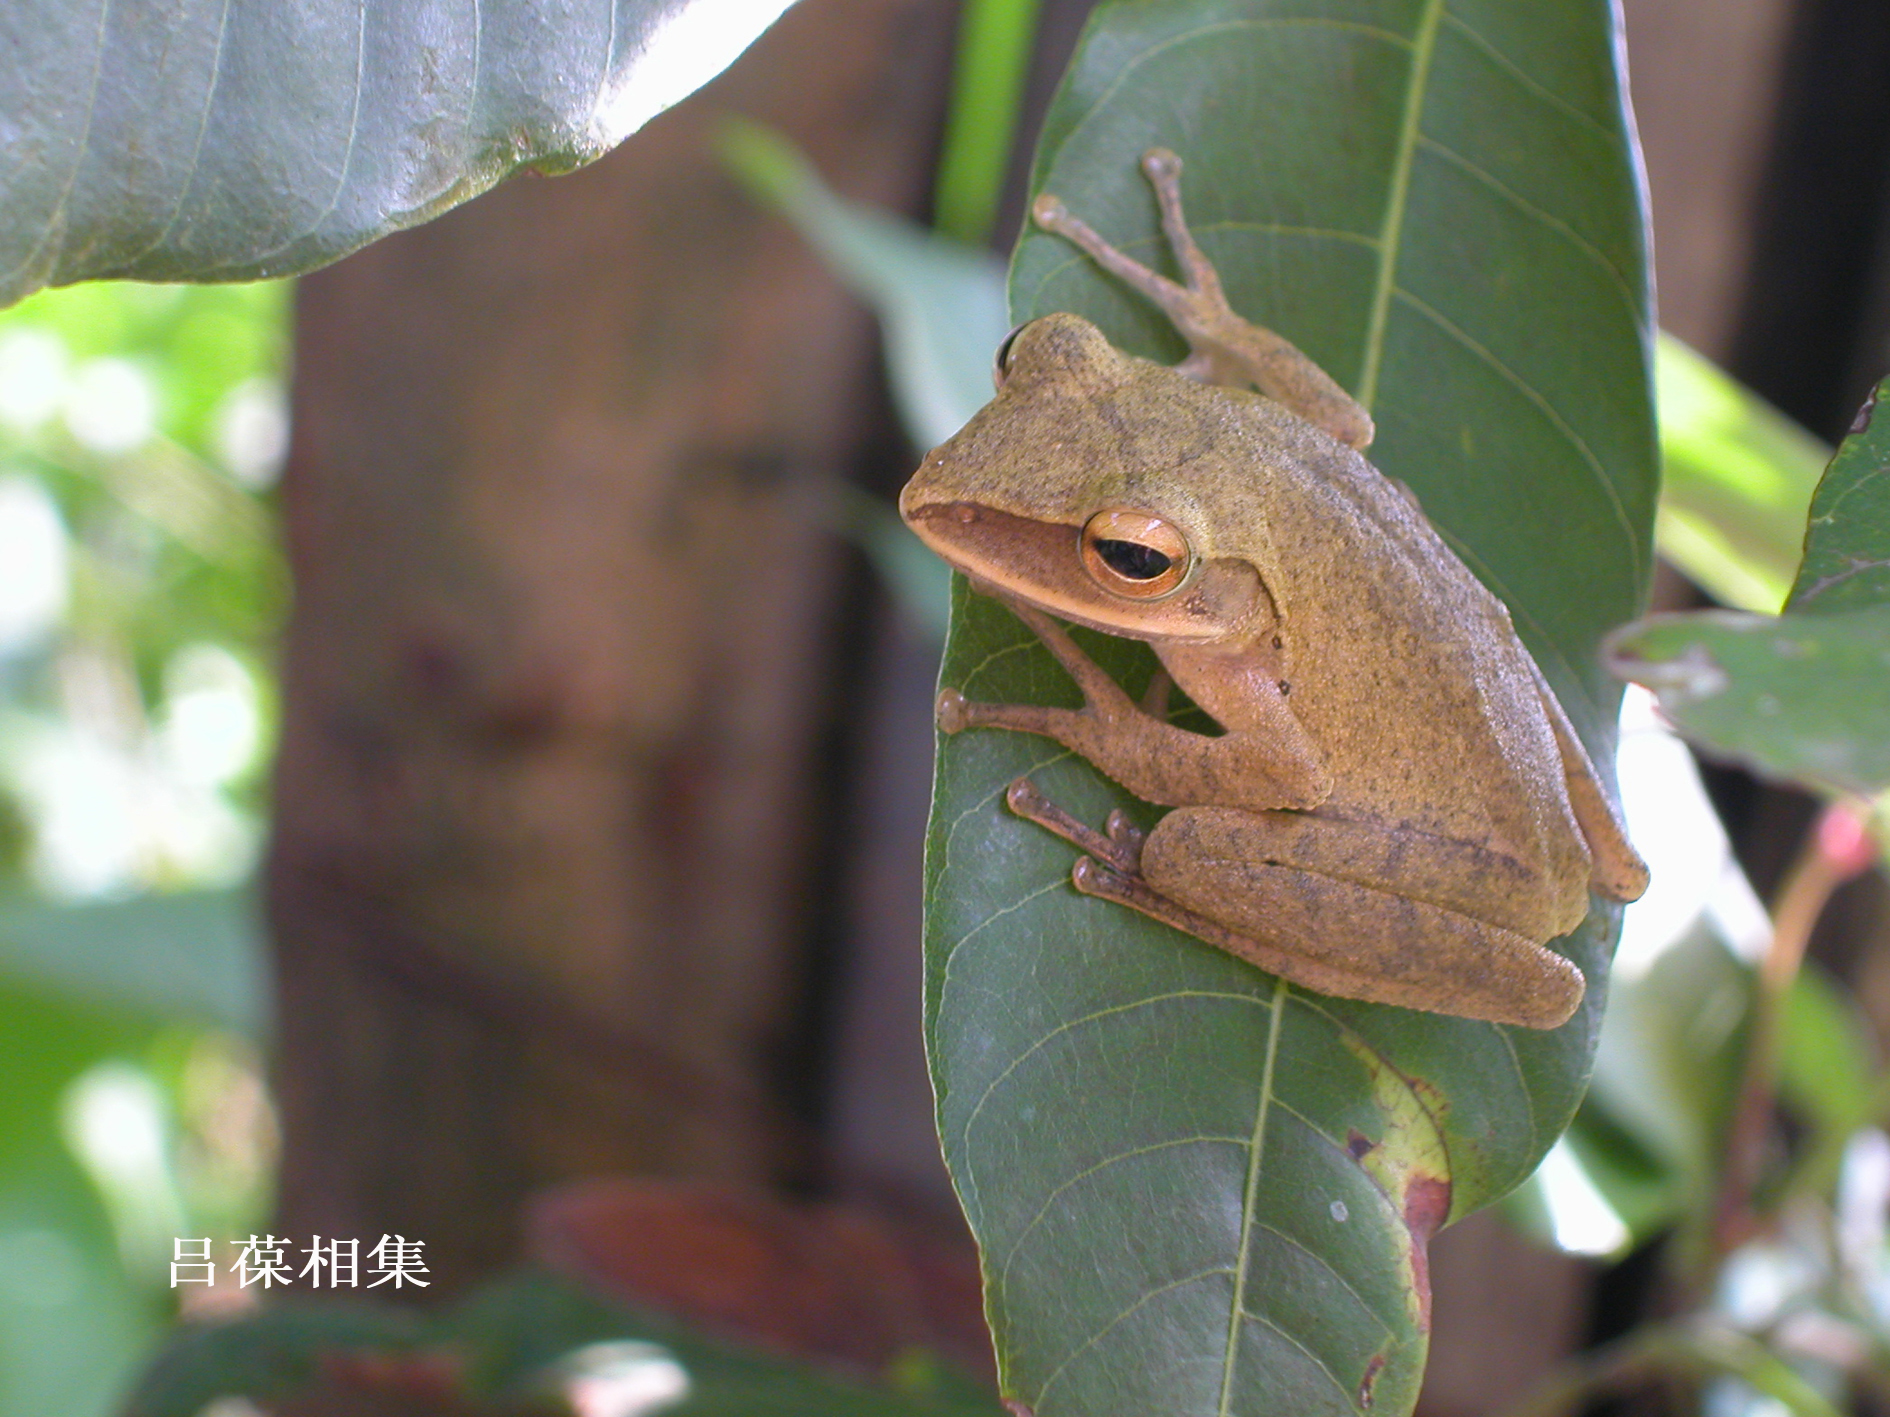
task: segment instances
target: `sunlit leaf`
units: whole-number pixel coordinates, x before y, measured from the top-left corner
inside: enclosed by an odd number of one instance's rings
[[[1664,334],[1658,342],[1657,383],[1663,474],[1656,539],[1662,554],[1724,606],[1770,614],[1782,606],[1803,552],[1805,521],[1812,493],[1831,451],[1828,447],[1675,338]]]
[[[1823,613],[1890,602],[1890,414],[1883,410],[1890,401],[1889,377],[1873,391],[1817,487],[1811,505],[1803,561],[1794,584],[1788,609]]]
[[[1890,419],[1870,416],[1890,385],[1889,380],[1876,393],[1830,464],[1813,497],[1803,562],[1783,615],[1776,617],[1725,612],[1657,615],[1625,627],[1609,640],[1608,657],[1616,673],[1654,688],[1664,710],[1688,736],[1710,751],[1736,758],[1770,774],[1837,791],[1874,793],[1890,787]]]
[[[928,1034],[945,1151],[986,1262],[987,1301],[1007,1393],[1046,1416],[1406,1413],[1416,1397],[1427,1336],[1424,1246],[1436,1224],[1485,1204],[1526,1178],[1569,1118],[1586,1077],[1616,913],[1601,907],[1562,947],[1590,976],[1589,1003],[1566,1028],[1546,1035],[1328,999],[1282,986],[1207,946],[1070,890],[1071,849],[1004,811],[1004,786],[1025,772],[1077,816],[1099,823],[1111,805],[1153,817],[1094,771],[1040,738],[974,731],[942,743],[928,860]],[[1281,330],[1374,406],[1377,463],[1413,487],[1450,542],[1503,598],[1600,762],[1610,761],[1616,698],[1593,656],[1601,632],[1638,609],[1647,583],[1655,477],[1640,211],[1606,4],[1270,3],[1266,0],[1194,0],[1099,10],[1048,117],[1033,182],[1138,257],[1167,265],[1138,155],[1157,143],[1179,152],[1193,225],[1241,311]],[[1030,233],[1013,268],[1013,318],[1075,309],[1129,351],[1173,361],[1183,349],[1155,312],[1056,239]],[[943,681],[978,699],[1074,703],[1069,681],[1011,615],[959,585]],[[1090,637],[1084,644],[1136,693],[1151,663],[1142,646]]]
[[[719,72],[785,8],[786,0],[493,0],[466,7],[407,0],[376,6],[329,0],[287,6],[266,0],[187,0],[175,5],[114,5],[105,0],[26,0],[0,13],[0,305],[42,286],[117,275],[152,280],[235,280],[311,270],[391,231],[431,219],[526,166],[557,173],[592,160]]]

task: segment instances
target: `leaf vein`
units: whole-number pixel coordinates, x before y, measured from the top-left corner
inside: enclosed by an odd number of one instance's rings
[[[63,240],[58,233],[87,154],[97,111],[112,4],[112,0],[102,0],[97,35],[97,45],[85,121],[80,133],[72,166],[65,185],[47,216],[45,230],[22,259],[0,279],[0,288],[10,288],[15,277],[32,267],[50,241]]]
[[[224,0],[219,21],[209,83],[206,89],[186,174],[171,214],[157,234],[141,249],[119,264],[122,269],[128,269],[138,260],[160,247],[173,231],[181,218],[197,177],[203,144],[222,76],[223,56],[228,33],[232,0]]]
[[[1038,1389],[1032,1407],[1041,1415],[1046,1395],[1072,1364],[1100,1342],[1114,1329],[1140,1309],[1163,1295],[1204,1279],[1220,1275],[1230,1275],[1234,1272],[1226,1266],[1215,1266],[1169,1282],[1145,1293],[1087,1338],[1063,1360]]]
[[[299,233],[258,254],[247,265],[260,275],[268,276],[263,263],[296,245],[299,241],[316,235],[322,224],[338,207],[347,185],[358,138],[365,77],[369,0],[358,0],[357,8],[358,16],[356,70],[348,133],[336,182],[327,204]]]
[[[1488,58],[1527,90],[1565,115],[1594,132],[1613,145],[1617,140],[1602,122],[1573,104],[1537,80],[1478,31],[1454,14],[1447,11],[1443,22],[1467,39]]]
[[[1467,175],[1505,200],[1519,212],[1562,237],[1586,256],[1605,273],[1610,283],[1627,303],[1631,317],[1637,326],[1644,323],[1640,303],[1626,277],[1602,251],[1567,222],[1527,199],[1485,169],[1454,149],[1426,136],[1420,136],[1419,146],[1455,165]]]
[[[1271,1002],[1267,1048],[1248,1161],[1242,1205],[1239,1248],[1223,1363],[1222,1385],[1218,1409],[1219,1417],[1229,1417],[1239,1343],[1239,1326],[1244,1307],[1252,1235],[1270,1111],[1274,1096],[1274,1078],[1283,1013],[1289,987],[1284,979],[1276,979]]]
[[[1492,369],[1538,409],[1587,466],[1621,530],[1630,558],[1630,568],[1637,597],[1644,591],[1645,570],[1640,544],[1619,493],[1592,449],[1546,398],[1494,353],[1431,306],[1400,286],[1394,292],[1401,301],[1418,312],[1445,334]]]
[[[1392,1322],[1386,1320],[1331,1261],[1321,1255],[1301,1240],[1270,1224],[1258,1222],[1256,1228],[1268,1232],[1307,1257],[1327,1272],[1338,1285],[1350,1295],[1369,1316],[1379,1324],[1388,1338],[1396,1339],[1397,1331]]]
[[[1190,998],[1217,999],[1258,1006],[1263,1002],[1254,996],[1223,991],[1203,990],[1179,990],[1120,1003],[1063,1022],[1032,1044],[1015,1058],[989,1083],[968,1115],[961,1129],[961,1137],[968,1154],[970,1147],[970,1130],[982,1109],[996,1091],[1018,1067],[1062,1035],[1095,1022],[1166,1002]]]
[[[1039,1210],[1020,1231],[1007,1252],[997,1280],[1000,1290],[1006,1286],[1010,1269],[1023,1244],[1045,1218],[1056,1201],[1070,1189],[1093,1176],[1119,1163],[1168,1149],[1205,1143],[1224,1144],[1245,1148],[1250,1144],[1247,1138],[1208,1135],[1204,1134],[1171,1139],[1123,1151],[1102,1159],[1064,1181],[1049,1193]]]
[[[1443,9],[1443,0],[1425,0],[1413,40],[1410,73],[1380,237],[1380,260],[1367,321],[1364,356],[1357,392],[1358,402],[1369,412],[1375,403],[1392,292],[1395,286],[1404,219],[1408,204],[1410,176],[1426,97],[1437,28]]]
[[[1287,1331],[1275,1321],[1257,1312],[1242,1309],[1241,1317],[1268,1329],[1306,1355],[1332,1384],[1349,1407],[1356,1409],[1355,1396],[1338,1377],[1328,1362],[1301,1340]]]

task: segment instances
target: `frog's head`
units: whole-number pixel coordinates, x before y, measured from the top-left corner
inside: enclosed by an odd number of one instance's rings
[[[1052,314],[1020,327],[998,351],[997,396],[958,433],[928,455],[901,494],[900,513],[925,544],[975,581],[1062,617],[1109,632],[1149,640],[1209,642],[1255,635],[1273,618],[1269,598],[1246,546],[1201,502],[1197,470],[1226,455],[1225,397],[1166,367],[1122,354],[1092,324],[1072,314]]]

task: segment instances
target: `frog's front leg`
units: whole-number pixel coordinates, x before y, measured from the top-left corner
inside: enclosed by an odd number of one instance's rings
[[[1179,186],[1182,160],[1169,150],[1156,147],[1143,155],[1142,168],[1157,194],[1163,228],[1187,283],[1180,286],[1116,249],[1048,192],[1038,196],[1031,211],[1036,224],[1071,241],[1107,270],[1160,305],[1194,352],[1182,370],[1209,383],[1254,387],[1348,445],[1361,449],[1371,442],[1374,430],[1369,413],[1308,356],[1279,334],[1245,320],[1230,306],[1215,270],[1192,237],[1183,214]]]
[[[1271,734],[1233,733],[1212,737],[1179,728],[1143,710],[1080,648],[1061,625],[1029,604],[1000,595],[1005,604],[1030,627],[1082,690],[1086,705],[1080,711],[1042,705],[973,702],[952,688],[941,691],[937,703],[937,723],[947,734],[981,726],[1026,732],[1055,739],[1144,800],[1163,805],[1233,801],[1259,809],[1316,806],[1331,788],[1320,755],[1290,715],[1283,716]]]

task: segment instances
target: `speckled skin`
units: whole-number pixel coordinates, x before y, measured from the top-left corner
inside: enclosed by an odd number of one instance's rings
[[[1078,885],[1146,911],[1314,990],[1535,1027],[1563,1023],[1583,996],[1581,973],[1541,943],[1571,931],[1587,913],[1590,887],[1624,900],[1640,894],[1646,875],[1577,741],[1500,604],[1446,547],[1406,493],[1349,446],[1262,394],[1212,385],[1118,351],[1087,321],[1064,313],[1032,322],[1012,342],[1001,392],[958,434],[928,456],[901,496],[901,513],[934,550],[1019,610],[1086,690],[1084,711],[969,703],[949,691],[940,701],[945,728],[988,726],[1043,733],[1066,744],[1146,800],[1174,807],[1142,843],[1119,830],[1106,840],[1044,820],[1114,868],[1078,870]],[[1187,580],[1159,601],[1125,600],[1093,582],[1078,558],[1081,527],[1107,507],[1153,512],[1183,532],[1194,554]],[[1130,703],[1042,612],[1150,642],[1174,681],[1226,731],[1217,739],[1184,732]]]

